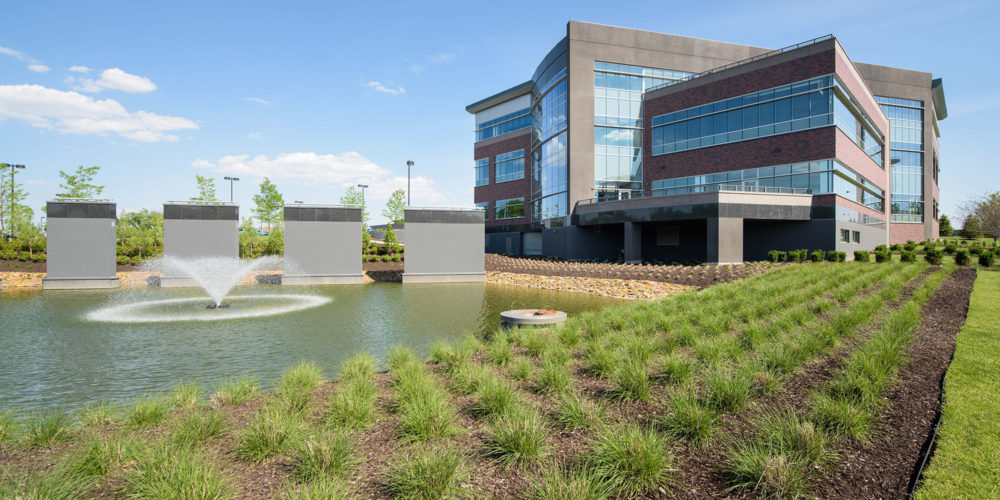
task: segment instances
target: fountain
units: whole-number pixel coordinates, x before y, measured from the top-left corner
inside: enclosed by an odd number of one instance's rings
[[[144,266],[149,271],[176,276],[194,284],[208,296],[161,298],[150,300],[141,292],[128,292],[116,297],[112,302],[85,315],[88,321],[119,323],[148,323],[182,321],[214,321],[230,319],[242,319],[288,313],[319,306],[330,302],[331,298],[315,295],[293,294],[252,294],[230,295],[231,290],[240,284],[244,276],[255,271],[281,268],[282,262],[281,257],[265,257],[249,260],[221,257],[180,258],[167,256],[150,262]]]

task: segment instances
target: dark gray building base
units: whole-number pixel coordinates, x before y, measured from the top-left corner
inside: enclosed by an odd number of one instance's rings
[[[119,287],[119,277],[109,278],[51,278],[47,277],[43,279],[43,290],[70,290],[93,289],[115,289]]]
[[[356,275],[332,275],[328,276],[310,275],[282,275],[281,280],[281,285],[297,286],[314,285],[364,284],[364,277],[362,273]]]

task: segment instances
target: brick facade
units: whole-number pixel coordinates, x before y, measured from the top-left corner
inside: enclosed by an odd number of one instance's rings
[[[909,240],[919,242],[925,240],[925,225],[922,223],[892,223],[890,226],[890,236],[889,238],[890,244],[904,244]]]
[[[474,199],[475,203],[489,202],[489,219],[485,226],[493,226],[529,223],[530,219],[529,209],[531,161],[530,148],[530,128],[512,133],[517,135],[510,138],[480,146],[476,145],[475,150],[474,161],[489,156],[489,185],[474,187]],[[525,171],[523,179],[499,183],[495,183],[495,156],[519,149],[525,149]],[[512,219],[495,220],[495,201],[523,197],[525,201],[525,217]]]

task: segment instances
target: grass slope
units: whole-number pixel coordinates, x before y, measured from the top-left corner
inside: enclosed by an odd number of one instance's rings
[[[996,421],[997,401],[1000,396],[1000,331],[996,319],[1000,314],[1000,273],[980,271],[972,295],[967,319],[956,340],[956,351],[945,380],[945,398],[938,447],[925,474],[925,481],[915,496],[919,499],[954,498],[1000,498],[1000,428]]]

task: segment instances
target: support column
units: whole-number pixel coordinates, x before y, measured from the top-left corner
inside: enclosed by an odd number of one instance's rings
[[[718,265],[743,263],[743,218],[735,218],[719,217],[707,219],[707,259],[709,264]]]
[[[639,223],[631,222],[624,222],[624,259],[626,263],[641,263],[642,259],[641,254],[641,227]]]

